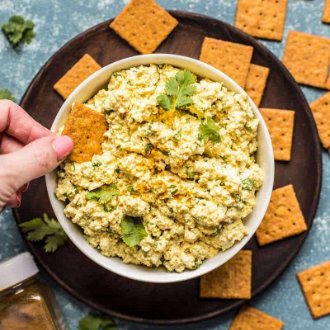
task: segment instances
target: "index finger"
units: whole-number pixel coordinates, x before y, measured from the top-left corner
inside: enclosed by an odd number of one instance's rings
[[[13,102],[8,100],[0,100],[0,132],[5,132],[10,135],[14,137],[25,145],[35,140],[47,136],[54,134],[37,122],[30,116],[19,106]]]

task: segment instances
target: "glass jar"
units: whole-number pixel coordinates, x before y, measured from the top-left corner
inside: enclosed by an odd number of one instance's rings
[[[0,263],[0,330],[66,330],[67,328],[62,315],[52,292],[48,286],[40,282],[38,278],[38,269],[30,253],[26,252],[15,257]]]

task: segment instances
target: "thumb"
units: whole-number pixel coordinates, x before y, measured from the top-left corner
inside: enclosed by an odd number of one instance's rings
[[[47,173],[55,169],[58,165],[73,149],[73,142],[69,136],[47,136],[34,141],[17,151],[12,153],[0,156],[0,176],[3,176],[2,181],[12,194],[13,193],[26,183]]]

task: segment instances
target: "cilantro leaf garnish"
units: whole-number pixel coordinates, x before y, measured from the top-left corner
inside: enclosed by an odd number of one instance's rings
[[[199,129],[199,134],[200,138],[206,140],[210,140],[214,143],[216,143],[220,142],[220,129],[219,127],[214,120],[210,117],[208,117],[206,121],[206,122],[200,124]]]
[[[100,330],[98,329],[105,330],[112,330],[117,329],[117,326],[114,321],[110,317],[101,315],[88,315],[86,316],[80,320],[78,327],[79,330]]]
[[[151,143],[147,143],[145,146],[145,154],[149,155],[151,151],[154,147]]]
[[[179,142],[181,140],[182,136],[182,134],[181,129],[177,131],[172,137],[172,138],[175,142]]]
[[[15,99],[9,90],[5,89],[0,89],[0,99],[7,99],[13,101],[15,101]]]
[[[171,195],[174,196],[178,191],[178,189],[176,185],[171,185],[167,188],[171,190]]]
[[[254,185],[254,180],[247,178],[248,179],[244,179],[242,182],[242,190],[246,190],[251,191],[253,189]]]
[[[172,98],[167,95],[163,94],[162,94],[157,97],[157,103],[166,111],[170,110],[172,107]]]
[[[172,109],[181,109],[187,106],[190,106],[193,102],[190,96],[195,92],[196,88],[194,84],[196,81],[195,75],[189,71],[185,70],[179,72],[173,77],[168,80],[166,84],[165,93],[158,96],[157,99],[157,103],[166,111]]]
[[[92,163],[92,167],[98,167],[102,165],[103,164],[99,161],[96,161]]]
[[[136,194],[137,192],[134,188],[133,186],[129,186],[127,189],[129,193],[130,192],[132,194]]]
[[[137,246],[135,245],[139,244],[142,239],[147,236],[147,233],[142,222],[142,218],[140,217],[131,217],[126,215],[121,222],[122,237],[123,241],[130,247]]]
[[[187,178],[192,179],[194,179],[196,173],[190,168],[188,167],[186,167],[186,172]]]
[[[21,223],[19,226],[25,234],[26,232],[28,241],[40,241],[46,238],[44,248],[45,252],[55,252],[59,246],[63,245],[67,239],[67,237],[61,226],[59,222],[54,219],[50,219],[47,214],[43,214],[43,219],[39,218],[35,218],[29,221]]]
[[[103,186],[94,190],[87,192],[85,196],[87,200],[95,200],[99,201],[102,205],[106,204],[111,201],[112,197],[116,195],[119,195],[119,191],[117,187],[114,183],[111,183],[111,184]]]
[[[15,47],[17,46],[21,43],[25,43],[29,44],[32,40],[34,38],[35,34],[33,30],[34,26],[34,24],[31,20],[27,20],[25,21],[23,17],[18,15],[10,17],[8,24],[2,24],[2,30],[14,48]]]

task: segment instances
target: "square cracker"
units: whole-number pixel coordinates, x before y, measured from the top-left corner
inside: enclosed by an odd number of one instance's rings
[[[70,156],[71,160],[79,163],[89,161],[91,160],[94,154],[102,154],[102,149],[101,145],[104,140],[104,136],[103,136],[107,129],[106,124],[105,116],[91,109],[80,103],[76,102],[73,107],[65,123],[65,126],[62,135],[67,135],[71,137],[74,143],[74,148]]]
[[[319,135],[321,141],[323,146],[327,149],[330,149],[330,92],[327,92],[326,94],[321,97],[310,104],[311,109],[316,123]]]
[[[249,34],[256,37],[280,41],[282,39],[285,22],[287,4],[288,0],[238,0],[236,11],[235,26]]]
[[[330,90],[330,76],[329,74],[326,84],[326,89]]]
[[[252,99],[257,106],[259,106],[261,101],[266,84],[269,73],[269,68],[261,66],[254,64],[250,64],[249,70],[246,82],[245,89],[247,93]]]
[[[203,43],[200,56],[200,60],[215,67],[231,77],[234,80],[242,87],[244,88],[253,52],[253,47],[241,44],[205,37]]]
[[[266,330],[264,329],[271,330],[280,330],[283,328],[284,324],[282,321],[275,318],[252,307],[245,305],[243,305],[235,317],[229,329],[230,330]]]
[[[323,263],[298,273],[297,277],[299,281],[306,300],[310,310],[314,318],[318,318],[326,315],[330,313],[330,260]]]
[[[323,13],[322,20],[325,23],[330,23],[330,0],[325,0]]]
[[[290,31],[288,35],[282,60],[284,65],[286,66],[295,79],[299,83],[316,87],[325,88],[326,83],[328,76],[328,71],[330,48],[330,39],[295,31]]]
[[[177,25],[178,21],[165,10],[152,0],[131,0],[129,3],[110,25],[112,29],[138,51],[143,54],[151,53],[162,43]]]
[[[294,120],[295,112],[291,110],[274,109],[266,108],[260,108],[260,111],[265,121],[271,137],[274,153],[275,160],[290,161],[291,157],[292,141],[293,137],[294,125]]]
[[[75,63],[71,69],[59,80],[58,80],[54,86],[54,88],[65,100],[74,90],[74,89],[88,77],[101,68],[101,67],[89,54],[85,54],[79,61]]]
[[[307,230],[307,228],[304,217],[300,208],[294,189],[292,185],[288,185],[277,189],[272,192],[270,203],[263,219],[259,227],[256,232],[256,236],[259,244],[261,246],[301,233]]]
[[[251,270],[252,266],[252,251],[242,250],[235,255],[234,257],[218,268],[202,276],[200,282],[200,296],[204,298],[241,299],[251,299],[251,280],[252,274]]]

